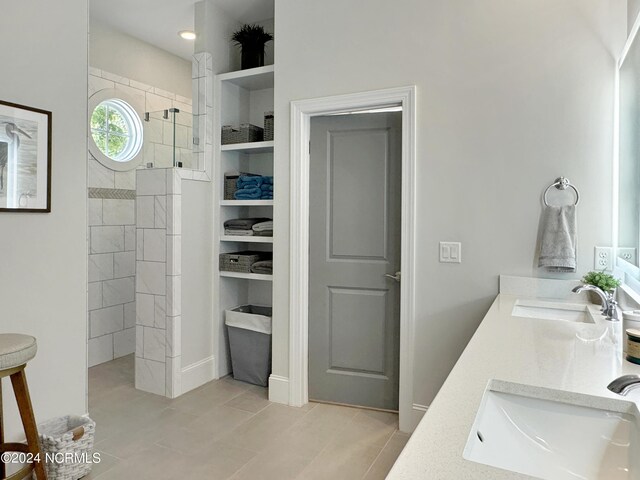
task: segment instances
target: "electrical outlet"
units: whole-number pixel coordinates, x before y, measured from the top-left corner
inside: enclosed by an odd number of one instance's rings
[[[610,271],[613,269],[612,248],[610,247],[595,247],[594,264],[595,270],[603,271],[602,270]]]
[[[637,252],[636,248],[632,247],[627,248],[619,247],[617,250],[617,256],[620,258],[633,265],[637,265]]]

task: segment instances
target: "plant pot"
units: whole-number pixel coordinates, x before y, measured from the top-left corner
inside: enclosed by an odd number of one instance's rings
[[[247,69],[259,67],[264,66],[264,56],[265,44],[263,43],[261,44],[243,44],[241,52],[241,69]]]

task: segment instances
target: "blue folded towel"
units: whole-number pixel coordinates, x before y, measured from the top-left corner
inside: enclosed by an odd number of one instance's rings
[[[273,185],[265,184],[263,184],[259,187],[263,190],[261,191],[268,191],[272,192],[273,190]]]
[[[273,185],[273,176],[262,176],[262,183],[264,184],[268,184]]]
[[[260,187],[263,182],[263,177],[261,176],[245,175],[241,175],[238,179],[236,183],[238,189],[242,189],[248,187]]]
[[[234,197],[239,200],[246,199],[260,199],[262,195],[262,190],[258,187],[246,187],[238,190],[234,193]]]
[[[273,194],[270,193],[270,194],[263,193],[261,197],[259,197],[263,200],[269,200],[273,199]]]

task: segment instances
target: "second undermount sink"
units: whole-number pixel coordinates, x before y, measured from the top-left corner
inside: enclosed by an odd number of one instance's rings
[[[537,300],[517,300],[512,311],[512,316],[518,317],[542,319],[581,323],[595,323],[592,317],[589,313],[587,305]]]
[[[639,411],[633,402],[595,397],[493,380],[487,387],[463,453],[465,459],[542,479],[555,480],[595,479],[618,480],[640,480],[640,458],[636,453],[640,445],[640,423],[638,419]]]

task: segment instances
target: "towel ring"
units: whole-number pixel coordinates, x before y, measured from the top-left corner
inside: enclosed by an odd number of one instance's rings
[[[574,206],[578,205],[580,199],[580,195],[578,189],[573,185],[570,182],[566,177],[558,177],[554,182],[546,188],[543,195],[543,199],[545,206],[549,206],[549,203],[547,201],[547,194],[549,190],[553,187],[555,187],[559,190],[566,190],[567,188],[571,188],[575,191],[576,199]]]

